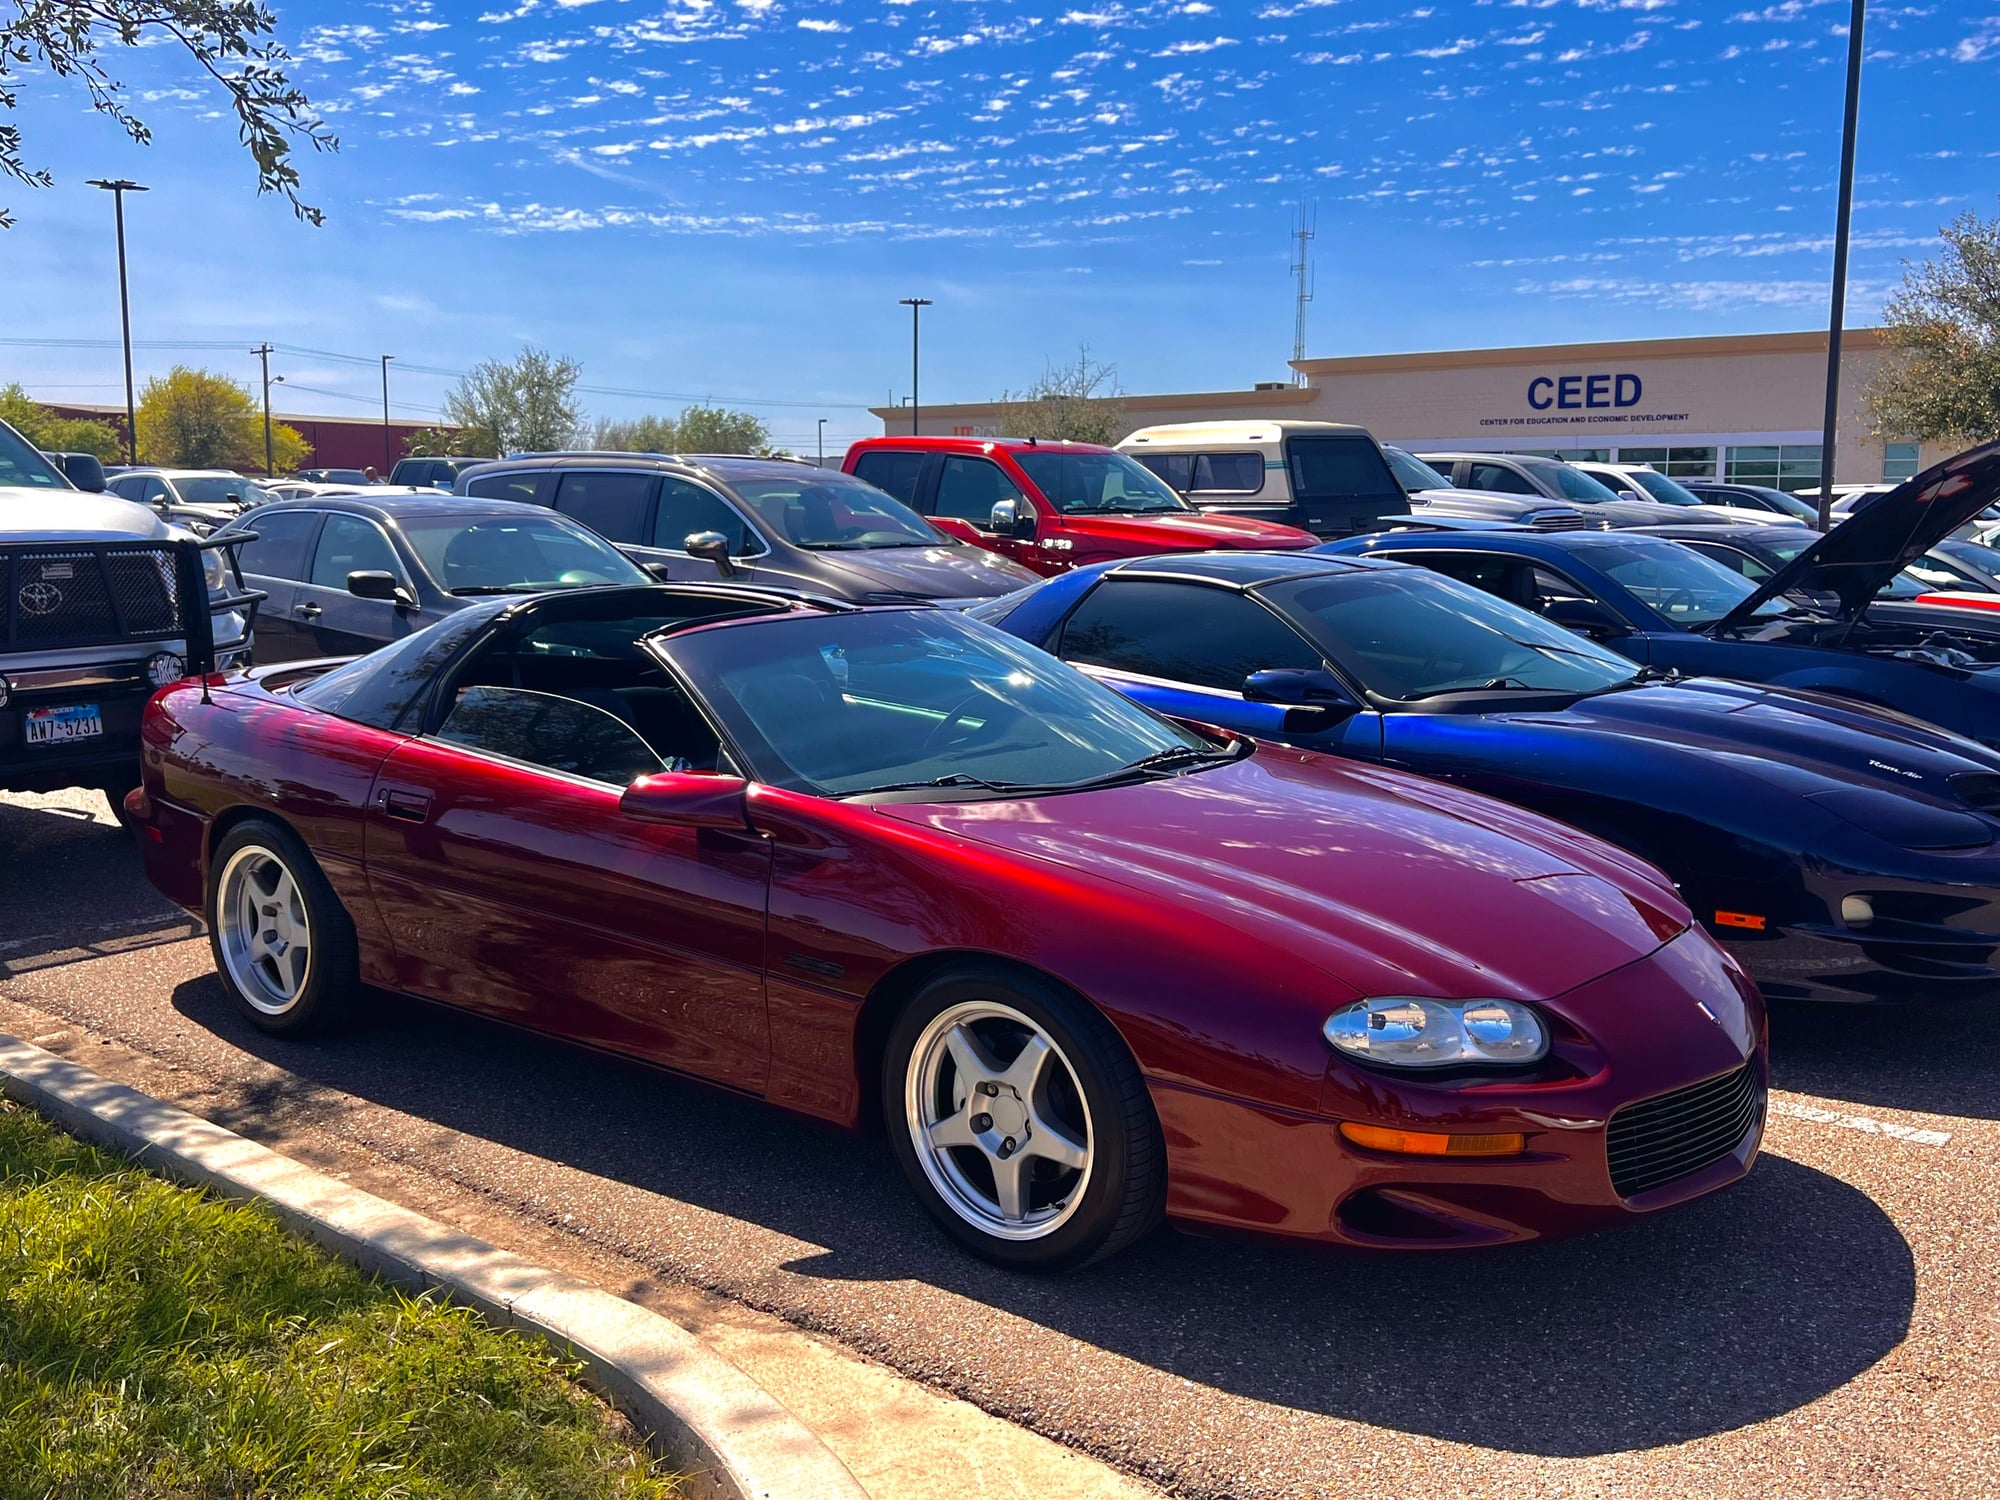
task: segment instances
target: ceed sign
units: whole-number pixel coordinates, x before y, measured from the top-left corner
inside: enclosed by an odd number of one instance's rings
[[[1527,385],[1528,405],[1538,411],[1551,410],[1626,409],[1637,405],[1643,397],[1643,386],[1639,376],[1632,373],[1601,372],[1534,376]]]

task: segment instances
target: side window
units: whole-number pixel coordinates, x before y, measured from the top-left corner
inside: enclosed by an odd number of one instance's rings
[[[1024,500],[1020,490],[997,465],[983,458],[948,456],[943,461],[934,508],[934,515],[964,520],[982,531],[991,530],[991,514],[994,504],[1003,499]]]
[[[1384,553],[1374,554],[1439,572],[1524,608],[1536,610],[1541,603],[1537,575],[1544,572],[1519,559],[1486,554],[1423,550],[1404,553]],[[1577,597],[1576,590],[1570,589],[1563,597]]]
[[[683,551],[686,537],[699,532],[719,532],[728,539],[730,556],[741,556],[763,551],[762,543],[741,515],[714,493],[692,482],[665,476],[660,480],[660,497],[652,545],[668,550]]]
[[[1194,457],[1190,489],[1195,492],[1254,494],[1262,489],[1264,481],[1264,460],[1260,453],[1204,453]]]
[[[509,474],[501,473],[479,476],[468,483],[468,494],[477,498],[503,499],[526,503],[536,503],[540,474],[535,471]]]
[[[635,779],[667,768],[637,731],[605,709],[555,694],[499,686],[473,686],[462,689],[436,735],[442,740],[621,788]]]
[[[1155,453],[1131,455],[1143,466],[1176,491],[1185,495],[1194,485],[1196,455]]]
[[[1058,655],[1070,661],[1238,693],[1249,674],[1268,668],[1318,668],[1324,665],[1320,654],[1271,611],[1244,594],[1203,585],[1112,580],[1096,587],[1064,623]]]
[[[908,505],[914,507],[927,455],[921,451],[876,450],[865,453],[855,462],[854,475]]]
[[[349,515],[328,514],[316,548],[309,581],[312,585],[345,590],[349,573],[357,571],[387,571],[400,580],[405,578],[405,571],[387,538],[373,521]]]
[[[643,543],[646,539],[645,526],[647,511],[655,483],[653,475],[599,470],[580,470],[563,473],[556,492],[555,508],[612,541],[622,543]]]
[[[321,514],[311,511],[281,511],[249,517],[243,527],[257,532],[257,539],[239,548],[240,565],[244,573],[299,582],[305,575],[306,550]]]
[[[1701,542],[1682,543],[1753,581],[1760,581],[1769,575],[1771,570],[1751,557],[1732,548]]]
[[[1474,462],[1469,466],[1466,488],[1514,494],[1534,495],[1539,493],[1527,478],[1511,468],[1500,464]]]
[[[174,496],[167,484],[157,476],[149,476],[143,482],[143,486],[139,498],[142,503],[152,504],[163,503],[172,503]]]

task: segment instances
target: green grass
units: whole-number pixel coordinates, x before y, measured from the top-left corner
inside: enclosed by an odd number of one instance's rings
[[[252,1497],[559,1500],[655,1500],[677,1490],[618,1415],[573,1382],[574,1366],[460,1308],[398,1293],[291,1235],[266,1213],[172,1185],[56,1131],[28,1110],[0,1102],[0,1500],[248,1500]]]

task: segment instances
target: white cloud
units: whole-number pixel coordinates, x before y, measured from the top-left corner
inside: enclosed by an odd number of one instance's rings
[[[845,33],[852,29],[846,25],[834,20],[814,18],[802,18],[796,22],[796,28],[818,33]]]

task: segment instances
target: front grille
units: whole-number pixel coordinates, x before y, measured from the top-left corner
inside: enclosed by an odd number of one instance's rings
[[[1620,1108],[1611,1116],[1606,1141],[1612,1185],[1619,1196],[1628,1199],[1660,1187],[1731,1155],[1761,1116],[1762,1097],[1749,1064],[1736,1072]]]
[[[55,546],[6,550],[0,557],[0,644],[17,650],[116,642],[129,639],[165,639],[180,634],[177,576],[174,553],[166,548],[120,546],[115,549]]]
[[[1564,531],[1585,529],[1589,526],[1586,518],[1576,511],[1563,512],[1545,512],[1535,514],[1530,521],[1531,528],[1540,531]]]

